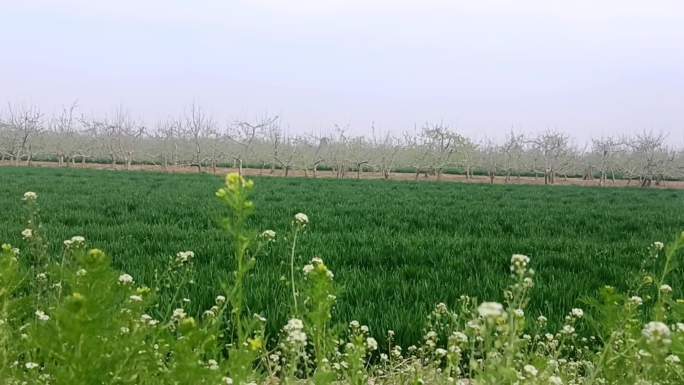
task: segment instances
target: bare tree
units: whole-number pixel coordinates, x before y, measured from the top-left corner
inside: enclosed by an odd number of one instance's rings
[[[269,135],[271,135],[272,147],[272,152],[274,163],[279,165],[284,171],[284,176],[287,177],[294,165],[299,151],[299,144],[296,139],[285,134],[280,128],[278,124],[272,124],[269,130]]]
[[[463,166],[466,179],[472,179],[473,175],[472,169],[475,162],[475,159],[479,150],[478,145],[468,138],[463,138],[462,142],[460,146],[459,163]]]
[[[482,167],[486,170],[490,183],[493,184],[495,180],[499,166],[500,162],[500,147],[496,145],[493,141],[488,139],[480,146],[480,158]]]
[[[346,134],[348,127],[344,128],[336,124],[334,127],[334,132],[329,139],[328,145],[325,152],[324,157],[335,173],[337,179],[341,179],[345,177],[345,173],[349,167],[348,162],[347,148],[346,143],[348,142],[348,138]]]
[[[649,187],[654,181],[657,186],[664,180],[665,172],[670,163],[674,161],[674,155],[664,147],[665,135],[661,133],[657,134],[650,132],[645,132],[633,138],[629,143],[638,168],[640,183],[641,187]]]
[[[380,170],[384,179],[389,179],[393,170],[397,165],[399,152],[402,150],[401,143],[399,139],[391,135],[391,133],[387,132],[380,141],[374,134],[372,141],[372,149],[374,156],[373,162],[376,168]]]
[[[63,167],[65,165],[69,166],[69,160],[73,160],[81,141],[80,134],[78,130],[78,123],[74,114],[77,107],[77,102],[73,102],[69,107],[64,106],[59,114],[51,119],[48,125],[48,130],[53,136],[52,140],[54,144],[59,167]]]
[[[428,159],[432,172],[436,175],[437,180],[440,180],[443,170],[452,163],[452,156],[456,153],[457,149],[464,144],[465,138],[445,125],[441,123],[439,124],[426,124],[423,128],[421,132],[423,146],[427,147]]]
[[[317,178],[318,169],[324,160],[324,155],[329,142],[329,138],[312,134],[296,137],[295,139],[300,150],[298,152],[298,163],[300,163],[300,169],[304,171],[304,176],[308,178],[310,170],[313,178]]]
[[[610,173],[613,183],[615,183],[615,171],[617,167],[616,161],[617,156],[624,151],[624,142],[618,139],[609,136],[592,139],[592,156],[596,158],[596,162],[599,173],[599,186],[605,186],[608,175]],[[591,168],[589,171],[590,175],[594,174]]]
[[[542,159],[543,165],[544,180],[545,184],[554,184],[557,173],[561,167],[562,158],[568,155],[569,151],[569,136],[556,131],[548,130],[529,141]]]
[[[32,141],[44,131],[42,119],[43,115],[38,107],[34,105],[29,106],[8,104],[8,115],[6,121],[2,122],[2,125],[5,129],[4,148],[1,150],[3,154],[3,159],[6,155],[17,166],[22,159],[26,158],[26,164],[31,167],[33,156]]]
[[[369,144],[364,136],[356,136],[354,137],[345,137],[343,145],[346,151],[348,161],[356,172],[356,179],[360,179],[361,173],[366,165],[370,164],[371,156],[371,149]]]
[[[191,140],[194,149],[190,165],[196,167],[198,172],[202,172],[202,167],[205,160],[203,157],[203,139],[208,135],[214,131],[215,123],[212,118],[205,113],[200,106],[193,102],[191,106],[188,114],[186,114],[185,121],[183,128],[184,135]]]
[[[520,180],[520,174],[523,163],[523,158],[525,151],[525,142],[524,135],[520,134],[515,134],[512,130],[506,138],[506,139],[500,149],[503,156],[502,164],[505,174],[505,183],[509,183],[512,174],[514,170],[517,172],[517,179]]]
[[[236,122],[228,129],[228,139],[238,146],[238,150],[234,156],[234,160],[238,169],[240,174],[242,174],[243,164],[246,158],[254,155],[254,148],[257,143],[258,137],[261,133],[268,133],[271,127],[277,126],[278,116],[269,117],[267,116],[254,123],[243,121]]]
[[[177,167],[179,164],[179,154],[180,138],[182,137],[183,133],[182,121],[171,119],[161,121],[157,122],[156,129],[154,133],[154,138],[159,144],[159,151],[158,156],[160,159],[161,166],[164,171],[167,171],[170,165]]]

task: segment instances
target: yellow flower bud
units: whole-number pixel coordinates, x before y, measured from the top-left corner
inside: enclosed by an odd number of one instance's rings
[[[182,333],[186,333],[191,331],[192,330],[196,327],[196,322],[194,318],[192,317],[189,317],[185,318],[180,322],[179,329]]]
[[[253,351],[257,351],[261,350],[263,346],[263,342],[261,338],[259,337],[256,338],[248,340],[249,344],[249,348]]]
[[[86,301],[85,297],[81,294],[77,292],[76,292],[69,296],[66,300],[66,306],[68,310],[75,313],[80,311],[84,306]]]

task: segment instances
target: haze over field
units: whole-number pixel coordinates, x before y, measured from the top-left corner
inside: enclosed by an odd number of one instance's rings
[[[375,122],[376,128],[400,133],[426,121],[444,121],[467,136],[501,138],[512,127],[527,133],[553,128],[572,134],[580,143],[601,134],[632,134],[646,130],[669,132],[671,144],[684,144],[684,49],[684,5],[678,1],[467,1],[285,1],[139,1],[95,2],[83,0],[3,1],[0,17],[0,45],[4,48],[0,68],[0,101],[36,103],[49,113],[76,99],[86,114],[106,114],[122,103],[134,116],[152,120],[179,114],[194,100],[220,119],[249,119],[265,113],[278,114],[293,133],[328,130],[335,124],[349,125],[351,133],[362,134]]]

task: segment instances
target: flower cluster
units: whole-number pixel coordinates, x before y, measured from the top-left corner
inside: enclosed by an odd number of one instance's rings
[[[290,345],[294,346],[298,346],[302,347],[306,345],[307,341],[307,336],[304,331],[304,327],[303,322],[299,319],[294,318],[289,320],[287,324],[282,328],[286,335],[286,340]]]

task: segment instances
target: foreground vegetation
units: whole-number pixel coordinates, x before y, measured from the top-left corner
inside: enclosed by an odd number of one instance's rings
[[[179,251],[146,287],[130,274],[113,270],[109,256],[99,249],[89,249],[87,240],[78,234],[64,241],[61,253],[50,253],[40,217],[39,196],[34,192],[23,193],[27,219],[21,249],[3,243],[0,253],[0,376],[6,384],[276,384],[280,383],[407,384],[681,384],[684,380],[684,300],[674,300],[670,274],[680,265],[684,243],[684,232],[669,245],[657,241],[649,246],[636,284],[624,293],[605,285],[598,296],[586,302],[588,313],[579,307],[569,310],[559,329],[550,328],[546,317],[541,315],[529,323],[526,319],[530,297],[535,289],[534,260],[523,254],[513,254],[508,264],[510,277],[501,302],[482,302],[467,296],[437,305],[425,319],[422,343],[403,348],[394,342],[394,332],[387,331],[387,345],[379,346],[368,327],[353,319],[346,327],[337,327],[331,316],[338,301],[334,274],[322,259],[315,257],[303,266],[296,263],[297,241],[311,226],[308,215],[297,212],[290,223],[288,242],[290,247],[287,310],[289,319],[277,334],[266,331],[264,314],[246,303],[249,286],[279,235],[274,230],[254,228],[249,221],[256,211],[250,197],[254,184],[233,173],[215,195],[225,209],[222,231],[230,241],[226,248],[235,270],[217,273],[221,289],[216,288],[214,304],[202,312],[188,311],[193,286],[200,280],[194,268],[195,252]],[[582,337],[576,331],[584,325],[591,331],[591,338]]]
[[[269,334],[275,334],[288,319],[290,235],[290,219],[296,212],[306,212],[312,221],[308,231],[299,237],[295,264],[300,265],[317,255],[335,268],[339,299],[334,318],[340,321],[355,319],[374,329],[381,344],[386,344],[385,330],[395,330],[395,342],[405,346],[421,341],[424,317],[437,302],[453,303],[463,294],[481,298],[496,298],[505,288],[506,256],[517,252],[530,255],[540,273],[527,312],[529,322],[544,313],[551,327],[562,327],[567,309],[582,305],[582,298],[596,293],[606,283],[624,290],[638,278],[646,246],[678,231],[684,221],[684,191],[664,190],[612,189],[524,186],[497,186],[399,182],[318,180],[265,178],[257,180],[256,213],[248,222],[255,228],[273,228],[279,235],[268,247],[268,254],[260,257],[254,278],[247,283],[246,300],[249,308],[264,310]],[[196,284],[187,289],[192,302],[184,306],[193,314],[211,306],[221,283],[221,273],[237,268],[226,247],[231,241],[218,225],[224,213],[212,193],[221,185],[220,179],[205,175],[170,175],[150,173],[118,173],[84,170],[49,170],[0,168],[0,210],[3,214],[0,230],[5,242],[20,245],[24,211],[16,198],[26,191],[40,191],[44,231],[48,238],[48,254],[57,256],[63,248],[61,240],[77,235],[86,235],[90,243],[109,252],[114,267],[133,275],[140,284],[152,285],[178,251],[194,251]],[[676,294],[681,294],[683,274],[678,269],[671,279]]]

